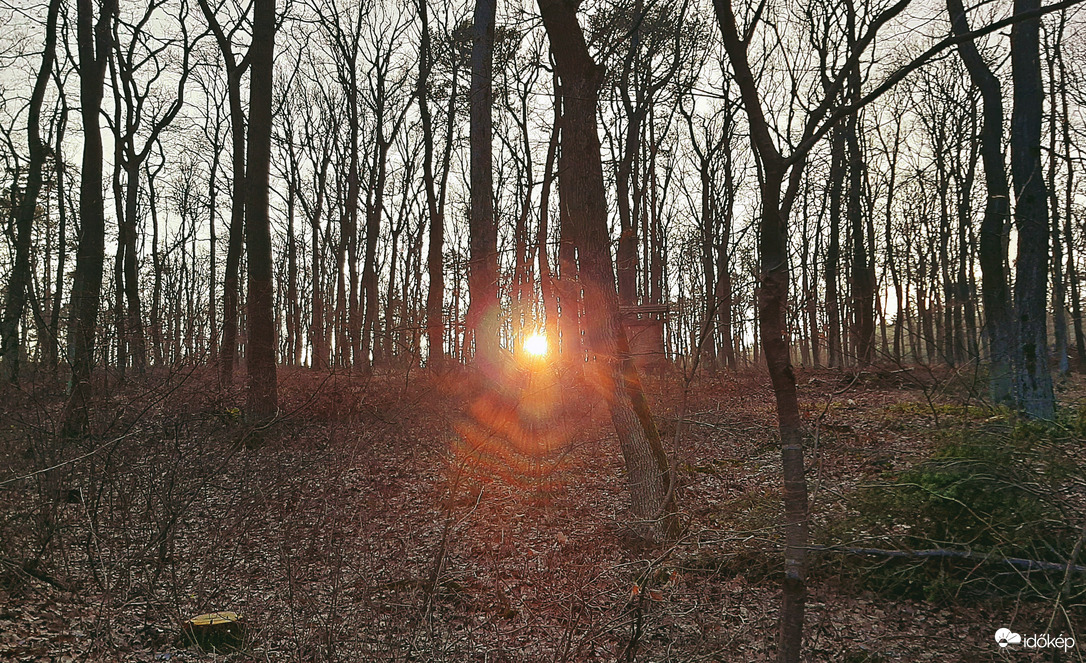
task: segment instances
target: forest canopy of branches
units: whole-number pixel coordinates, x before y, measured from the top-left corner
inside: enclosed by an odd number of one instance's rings
[[[652,536],[675,537],[679,527],[674,470],[641,383],[645,371],[693,373],[766,365],[776,402],[784,483],[784,583],[780,660],[799,660],[809,536],[802,419],[793,367],[976,370],[986,401],[1046,422],[1057,415],[1053,378],[1086,367],[1081,275],[1086,266],[1086,210],[1082,169],[1086,136],[1086,25],[1077,3],[914,1],[647,0],[438,3],[427,0],[81,0],[5,1],[0,7],[0,127],[3,133],[0,372],[10,385],[68,381],[57,434],[70,439],[94,434],[94,399],[130,379],[199,365],[212,368],[223,390],[248,372],[245,420],[261,425],[279,415],[277,367],[366,375],[473,365],[492,378],[528,345],[588,378],[605,397],[626,463],[633,516]]]
[[[269,203],[277,363],[318,367],[423,365],[434,355],[464,360],[474,352],[464,322],[469,305],[470,166],[466,146],[471,102],[472,7],[452,4],[423,9],[409,3],[291,3],[277,8]],[[838,83],[857,35],[868,37],[885,6],[773,5],[735,9],[772,141],[802,172],[789,187],[787,336],[796,363],[835,366],[873,361],[962,364],[989,357],[981,272],[987,173],[980,140],[988,120],[982,92],[951,45],[855,114],[848,109],[923,51],[952,33],[944,6],[914,1],[856,50],[855,70]],[[233,360],[247,356],[243,181],[252,22],[245,5],[163,1],[102,7],[104,94],[101,106],[105,265],[93,362],[122,372],[154,365]],[[617,255],[619,295],[624,305],[668,305],[664,349],[670,359],[701,353],[716,366],[756,362],[761,351],[757,305],[761,165],[752,152],[742,95],[709,6],[629,1],[585,5],[580,12],[592,56],[604,69],[598,113],[612,249]],[[5,251],[1,254],[6,297],[4,366],[15,376],[18,365],[53,366],[67,357],[73,268],[82,227],[79,193],[83,133],[74,6],[33,4],[5,8],[4,64]],[[579,316],[575,305],[561,307],[562,279],[576,281],[576,258],[562,255],[562,195],[556,172],[558,78],[535,7],[500,4],[493,39],[493,208],[501,345],[514,349],[529,331],[567,329],[551,318]],[[1051,12],[1040,25],[1041,181],[1047,189],[1051,354],[1063,373],[1084,353],[1079,280],[1082,234],[1080,159],[1084,63],[1073,11]],[[977,37],[978,63],[993,75],[1004,105],[1000,155],[1011,120],[1010,44],[1003,30]],[[968,31],[1005,19],[1009,7],[988,5],[966,12]],[[1000,227],[1009,286],[1017,234],[1007,213]],[[844,118],[810,136],[808,116],[842,109]],[[18,222],[27,194],[33,194],[31,223]],[[16,268],[23,250],[29,279]]]

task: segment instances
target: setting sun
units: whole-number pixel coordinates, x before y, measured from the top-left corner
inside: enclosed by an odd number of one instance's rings
[[[523,345],[524,352],[529,355],[537,357],[545,356],[547,352],[547,339],[543,334],[537,333],[533,333],[525,338]]]

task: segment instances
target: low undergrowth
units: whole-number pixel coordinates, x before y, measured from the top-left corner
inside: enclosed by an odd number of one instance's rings
[[[887,597],[966,603],[1001,597],[1059,600],[1080,612],[1086,611],[1086,574],[1070,567],[1083,566],[1082,541],[1086,519],[1086,461],[1078,411],[1055,423],[1016,422],[999,415],[982,419],[971,415],[934,432],[934,451],[925,459],[902,470],[884,471],[875,481],[861,486],[847,498],[848,516],[823,532],[825,543],[859,552],[846,565],[863,586]],[[973,415],[964,408],[954,414]]]
[[[280,379],[281,414],[271,426],[258,429],[246,424],[243,391],[219,390],[213,372],[130,378],[100,393],[92,437],[68,441],[56,436],[64,392],[58,386],[0,393],[0,658],[16,660],[195,661],[210,657],[181,637],[186,618],[227,610],[242,616],[248,638],[230,661],[773,661],[782,566],[780,458],[771,390],[763,373],[707,374],[694,386],[678,439],[675,434],[680,388],[666,377],[647,379],[655,411],[673,449],[686,530],[678,541],[654,544],[631,534],[624,463],[600,398],[572,387],[534,383],[496,396],[456,373],[442,379],[400,374],[370,376],[284,370]],[[1082,576],[1016,568],[1001,560],[1011,557],[1065,565],[1086,519],[1085,411],[1070,410],[1057,426],[1024,425],[972,402],[920,400],[915,389],[821,371],[802,376],[806,422],[814,429],[808,456],[815,540],[826,547],[904,551],[946,549],[982,558],[890,558],[834,551],[813,553],[806,644],[810,661],[995,661],[990,623],[1025,613],[1034,624],[1058,606],[1077,620],[1084,607]],[[549,441],[541,447],[496,445],[497,438]],[[513,397],[527,391],[541,396],[533,408]],[[1018,603],[992,611],[991,603],[1009,597]],[[961,635],[957,640],[935,637],[949,629]],[[517,417],[493,417],[512,406]]]

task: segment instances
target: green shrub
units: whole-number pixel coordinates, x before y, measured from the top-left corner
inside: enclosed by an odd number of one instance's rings
[[[958,599],[1009,592],[1044,590],[1062,582],[1062,574],[1020,573],[1002,560],[1012,557],[1065,564],[1074,545],[1083,516],[1070,517],[1075,507],[1067,502],[1066,480],[1084,472],[1073,454],[1062,453],[1058,445],[1038,443],[1039,429],[1017,426],[1009,436],[964,429],[953,431],[929,459],[896,475],[887,475],[882,482],[857,490],[850,499],[850,517],[828,533],[834,543],[899,550],[948,549],[986,555],[990,561],[954,558],[865,558],[858,564],[868,588],[900,595],[931,600]]]

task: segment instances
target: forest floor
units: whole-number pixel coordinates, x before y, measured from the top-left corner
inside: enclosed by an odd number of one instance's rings
[[[268,427],[253,429],[229,403],[243,403],[243,391],[221,394],[209,370],[189,370],[130,379],[96,402],[95,437],[62,443],[53,435],[62,403],[61,384],[6,390],[0,400],[0,660],[27,661],[774,661],[780,577],[780,461],[772,393],[763,370],[704,374],[692,383],[677,446],[675,430],[684,384],[677,375],[648,378],[646,387],[681,481],[678,496],[686,529],[677,542],[648,543],[631,528],[623,461],[602,399],[559,379],[542,386],[523,381],[495,396],[480,379],[460,373],[436,380],[419,371],[364,377],[285,369],[280,374],[281,416]],[[999,592],[1005,566],[971,561],[957,585],[939,560],[909,560],[897,566],[838,552],[811,554],[805,649],[809,661],[1054,661],[1052,650],[999,649],[995,630],[1076,635],[1080,642],[1059,661],[1086,659],[1086,601],[1080,581],[1049,584],[1073,589],[1058,599],[1037,581]],[[798,380],[806,425],[813,540],[817,543],[865,545],[840,536],[865,486],[888,480],[930,458],[947,432],[1014,425],[975,396],[973,369],[958,372],[889,368],[856,372],[799,370]],[[209,654],[184,642],[180,625],[195,614],[235,610],[248,628],[249,640],[239,651]],[[1086,386],[1075,380],[1060,387],[1065,412],[1082,412]],[[910,589],[920,565],[935,566],[945,583]],[[1075,518],[1084,514],[1079,497],[1065,495]]]

